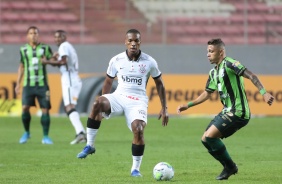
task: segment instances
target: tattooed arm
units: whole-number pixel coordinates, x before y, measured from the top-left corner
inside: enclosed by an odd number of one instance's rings
[[[244,77],[251,80],[252,82],[258,89],[263,96],[265,103],[266,101],[269,105],[273,105],[272,104],[274,100],[274,97],[269,93],[265,90],[262,84],[257,76],[247,69],[245,69],[245,71],[243,73],[243,77]]]

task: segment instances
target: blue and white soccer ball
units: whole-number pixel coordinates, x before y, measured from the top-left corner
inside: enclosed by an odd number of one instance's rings
[[[153,177],[158,181],[166,181],[171,180],[174,176],[174,169],[169,163],[165,162],[161,162],[156,165],[155,166],[153,170]]]

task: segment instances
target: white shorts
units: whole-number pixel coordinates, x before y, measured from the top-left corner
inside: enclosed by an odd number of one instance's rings
[[[126,122],[128,127],[132,132],[131,124],[134,120],[138,119],[139,120],[143,120],[146,124],[147,122],[147,115],[148,101],[147,97],[139,97],[131,95],[127,95],[115,93],[111,93],[113,94],[106,94],[102,96],[106,97],[109,101],[111,106],[111,114],[108,115],[104,113],[102,113],[103,117],[107,118],[108,120],[111,116],[115,116],[124,114],[126,119]]]
[[[62,84],[62,92],[64,104],[64,106],[66,106],[70,104],[76,105],[77,103],[78,98],[82,87],[82,83],[80,82],[76,82],[71,84],[73,85],[71,86],[67,85],[63,83]]]

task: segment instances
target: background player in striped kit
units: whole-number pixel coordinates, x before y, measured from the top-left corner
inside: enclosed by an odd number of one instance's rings
[[[76,106],[80,91],[81,91],[82,83],[78,73],[79,65],[78,57],[76,51],[72,45],[67,41],[67,36],[65,30],[57,30],[54,36],[55,42],[59,48],[58,49],[58,53],[56,53],[57,60],[54,61],[50,60],[42,59],[42,63],[60,67],[61,75],[62,94],[65,108],[65,112],[66,112],[75,130],[76,134],[75,139],[69,143],[71,144],[75,144],[79,143],[86,142],[85,130],[80,120],[80,114],[76,111],[75,106]]]
[[[20,84],[24,75],[23,87],[22,102],[22,120],[24,127],[25,132],[22,136],[18,142],[22,144],[27,142],[30,137],[30,124],[31,120],[30,109],[31,106],[35,106],[35,99],[37,99],[39,103],[40,107],[42,111],[41,122],[43,129],[43,135],[42,144],[53,144],[52,140],[48,136],[49,132],[50,122],[49,109],[51,108],[50,99],[50,93],[48,83],[47,73],[46,68],[40,61],[41,58],[44,57],[51,59],[52,55],[52,51],[50,46],[39,42],[39,30],[36,26],[32,26],[27,29],[27,35],[28,43],[20,48],[20,64],[18,70],[18,76],[16,85],[15,90],[16,94],[19,94],[21,85]]]
[[[210,154],[224,166],[223,171],[215,178],[218,180],[227,180],[232,174],[236,174],[238,172],[238,168],[231,158],[224,144],[220,139],[227,138],[243,127],[249,122],[251,115],[244,87],[243,77],[251,80],[253,84],[257,87],[264,100],[267,104],[272,105],[274,98],[271,94],[267,92],[256,75],[254,74],[238,61],[226,56],[224,42],[220,39],[211,39],[207,44],[207,56],[211,63],[216,65],[212,70],[211,68],[205,90],[199,97],[187,104],[180,105],[177,109],[178,114],[179,113],[186,110],[191,107],[199,104],[209,99],[212,93],[217,90],[220,96],[221,101],[224,107],[222,111],[211,121],[202,137],[202,142]]]

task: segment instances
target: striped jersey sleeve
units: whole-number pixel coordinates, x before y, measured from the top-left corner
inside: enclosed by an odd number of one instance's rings
[[[217,87],[216,82],[215,82],[213,77],[214,73],[214,69],[213,69],[209,72],[209,76],[206,84],[205,92],[206,91],[210,93],[213,93],[216,89],[217,91]]]
[[[241,76],[242,76],[243,73],[246,68],[245,66],[240,63],[240,62],[229,57],[227,57],[225,58],[226,62],[226,66],[230,71],[235,73],[236,75]]]

